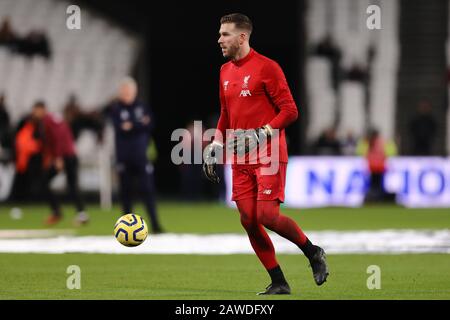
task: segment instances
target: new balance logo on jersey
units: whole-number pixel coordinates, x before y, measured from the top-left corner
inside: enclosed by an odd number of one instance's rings
[[[272,191],[271,189],[265,189],[265,191],[264,189],[262,193],[268,195],[270,195]]]

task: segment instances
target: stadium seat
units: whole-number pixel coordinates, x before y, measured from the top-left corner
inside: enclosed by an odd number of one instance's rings
[[[380,0],[378,4],[383,12],[381,30],[369,30],[366,25],[366,20],[368,16],[366,12],[367,7],[372,4],[369,0],[356,1],[350,0],[341,0],[337,2],[322,0],[310,0],[308,4],[307,29],[310,48],[321,40],[329,33],[342,52],[341,66],[345,69],[357,62],[364,66],[367,65],[367,50],[372,43],[375,48],[376,54],[373,65],[370,89],[371,93],[370,116],[372,124],[378,128],[383,136],[390,139],[394,138],[396,77],[398,65],[398,1]],[[329,60],[310,55],[307,61],[307,87],[309,99],[310,122],[307,136],[310,141],[314,140],[327,127],[332,124],[334,108],[335,94],[330,84]],[[363,100],[362,91],[353,85],[344,84],[340,94],[343,99],[341,125],[338,133],[343,134],[351,130],[361,134],[364,128],[364,110],[360,105]]]
[[[66,18],[65,12],[69,2],[50,0],[35,1],[31,0],[1,0],[0,5],[0,22],[6,17],[10,17],[12,28],[22,37],[32,30],[41,29],[46,33],[50,41],[52,56],[50,61],[36,57],[29,58],[24,56],[10,53],[8,49],[0,48],[0,91],[6,93],[10,114],[14,122],[28,112],[33,102],[39,99],[45,100],[51,110],[60,112],[70,94],[76,94],[82,103],[86,103],[92,109],[102,106],[105,102],[109,101],[116,88],[115,83],[130,72],[136,57],[138,39],[128,34],[121,29],[86,9],[82,13],[82,28],[89,28],[89,32],[81,32],[65,28]]]

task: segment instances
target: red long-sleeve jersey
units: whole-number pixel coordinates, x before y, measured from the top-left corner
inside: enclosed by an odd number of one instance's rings
[[[74,156],[76,152],[74,140],[72,133],[67,123],[63,119],[50,114],[48,114],[43,118],[45,132],[44,137],[44,149],[48,156],[49,156],[53,159],[59,157],[70,156]]]
[[[288,155],[284,128],[297,119],[298,111],[281,67],[274,61],[262,55],[251,49],[247,56],[237,61],[230,61],[222,65],[220,73],[220,93],[221,113],[217,127],[215,140],[222,143],[220,136],[226,139],[226,129],[255,129],[268,124],[274,129],[279,129],[279,153],[278,162],[288,163]],[[270,142],[267,148],[267,156],[271,155]],[[259,156],[257,162],[261,160]]]

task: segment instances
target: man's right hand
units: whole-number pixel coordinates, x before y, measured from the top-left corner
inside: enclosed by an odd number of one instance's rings
[[[132,129],[133,127],[133,123],[130,121],[126,121],[122,123],[121,128],[124,131],[128,131]]]
[[[204,156],[203,171],[208,180],[214,183],[219,183],[220,179],[217,174],[216,169],[217,164],[219,156],[221,156],[223,152],[223,146],[219,143],[214,141],[210,144],[206,146],[203,154]]]
[[[61,172],[64,168],[64,161],[62,157],[57,157],[54,162],[55,170],[56,168],[57,172]]]

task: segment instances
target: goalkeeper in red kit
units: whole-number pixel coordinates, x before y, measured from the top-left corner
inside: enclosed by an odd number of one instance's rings
[[[288,157],[284,128],[297,119],[298,112],[283,72],[276,62],[258,53],[250,47],[249,40],[252,29],[252,23],[248,17],[242,14],[236,13],[222,17],[218,40],[223,56],[230,60],[221,67],[220,76],[220,92],[221,112],[213,142],[204,149],[204,160],[203,169],[207,178],[215,183],[220,183],[216,171],[216,165],[231,155],[233,185],[232,190],[232,200],[236,202],[240,215],[240,220],[248,235],[251,244],[256,254],[270,275],[271,283],[261,294],[290,294],[290,288],[277,261],[273,244],[265,229],[271,230],[294,243],[301,249],[310,262],[314,279],[317,285],[323,284],[329,275],[324,249],[312,244],[296,223],[290,218],[280,213],[280,205],[284,200],[284,190]]]

